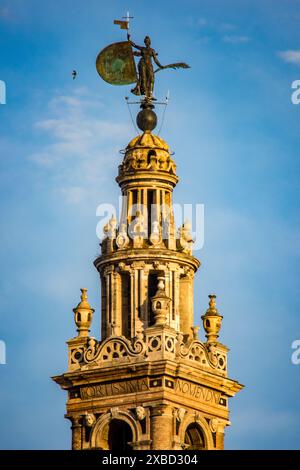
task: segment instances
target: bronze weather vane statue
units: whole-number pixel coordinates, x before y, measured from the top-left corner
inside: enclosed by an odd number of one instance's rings
[[[113,23],[119,25],[121,29],[127,30],[127,41],[120,42],[111,44],[101,51],[98,56],[96,62],[96,67],[98,72],[102,79],[111,84],[118,85],[126,85],[135,83],[135,87],[131,91],[133,94],[144,97],[141,102],[143,108],[148,107],[153,107],[152,102],[156,100],[153,95],[155,79],[155,73],[161,70],[169,68],[175,69],[182,68],[189,68],[188,64],[181,62],[163,66],[158,60],[156,51],[151,46],[150,36],[146,36],[144,40],[144,46],[139,46],[132,41],[129,31],[129,20],[131,18],[127,12],[127,17],[122,20],[115,20]],[[134,59],[135,56],[140,57],[138,64],[137,71]],[[154,71],[153,62],[159,67]]]
[[[133,52],[133,55],[141,57],[141,58],[138,64],[138,78],[136,86],[130,91],[136,95],[144,95],[146,100],[156,100],[153,96],[153,91],[155,79],[155,73],[163,69],[170,68],[176,69],[179,68],[189,68],[189,65],[182,63],[178,63],[170,64],[165,66],[161,65],[157,57],[158,54],[156,52],[151,46],[151,41],[149,36],[145,36],[144,42],[145,46],[140,46],[131,41],[131,37],[128,32],[127,37],[132,47],[138,50],[138,52]],[[152,61],[153,60],[158,67],[158,69],[154,71]]]

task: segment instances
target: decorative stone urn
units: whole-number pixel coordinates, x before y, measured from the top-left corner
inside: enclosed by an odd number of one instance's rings
[[[92,322],[94,310],[90,305],[88,301],[87,292],[87,288],[81,288],[81,300],[77,307],[73,309],[74,315],[74,320],[77,327],[78,337],[86,337],[89,335],[90,327]]]
[[[216,307],[216,295],[212,295],[214,294],[208,296],[210,300],[209,303],[209,308],[207,309],[205,314],[201,317],[203,321],[203,326],[206,333],[207,342],[209,343],[213,342],[217,342],[219,334],[218,334],[221,328],[222,322],[222,315],[220,315]]]
[[[167,316],[171,299],[166,295],[165,290],[164,277],[158,277],[158,289],[155,295],[151,298],[152,306],[152,310],[154,314],[155,318],[155,325],[162,325],[166,324]]]

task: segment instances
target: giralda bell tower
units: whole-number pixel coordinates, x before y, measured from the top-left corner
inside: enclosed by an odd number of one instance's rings
[[[52,379],[67,391],[67,418],[71,421],[72,449],[100,449],[116,451],[141,450],[179,450],[224,449],[224,428],[229,425],[229,399],[241,389],[242,385],[227,376],[227,347],[218,340],[223,316],[217,311],[215,295],[209,295],[208,308],[201,317],[203,325],[202,341],[198,336],[199,327],[194,324],[194,276],[201,263],[192,254],[193,241],[188,223],[176,228],[174,221],[172,202],[173,191],[178,181],[176,166],[167,143],[163,139],[152,133],[157,121],[152,99],[145,97],[136,120],[142,133],[131,140],[124,151],[124,157],[119,166],[116,180],[121,189],[123,204],[119,222],[113,216],[104,228],[104,237],[101,244],[101,253],[94,262],[101,280],[101,339],[92,338],[89,333],[94,311],[89,304],[86,289],[81,289],[81,300],[73,312],[78,335],[68,341],[68,371]],[[200,312],[196,305],[196,324],[200,319]]]

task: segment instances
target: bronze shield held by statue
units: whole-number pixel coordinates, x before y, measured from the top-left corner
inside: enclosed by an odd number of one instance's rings
[[[135,64],[131,45],[128,40],[123,42],[113,43],[102,50],[98,55],[96,61],[96,67],[98,72],[102,79],[111,84],[116,85],[126,85],[137,82],[137,76]]]

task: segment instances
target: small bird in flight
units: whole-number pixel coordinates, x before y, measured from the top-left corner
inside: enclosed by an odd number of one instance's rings
[[[73,70],[72,73],[73,81],[77,76],[77,71],[75,70]]]

